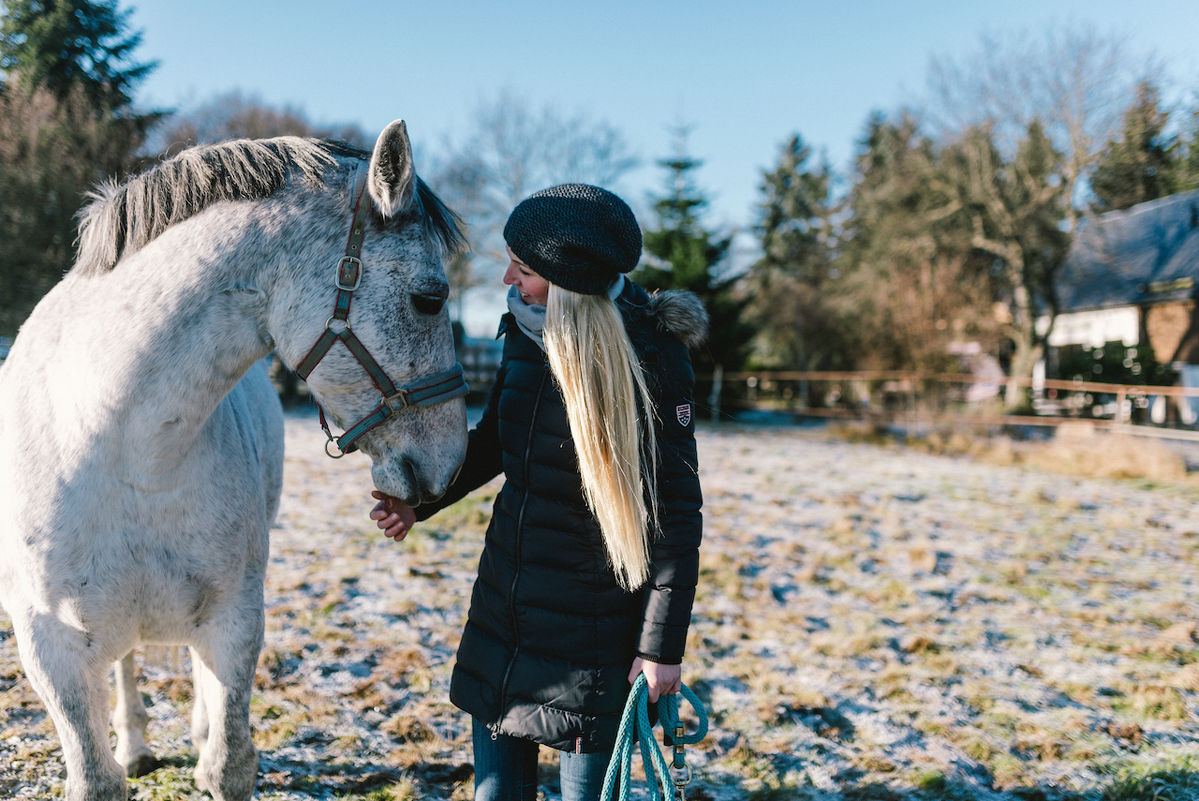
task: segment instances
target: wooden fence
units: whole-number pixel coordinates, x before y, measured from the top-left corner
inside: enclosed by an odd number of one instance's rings
[[[1084,418],[1099,428],[1138,429],[1137,433],[1199,440],[1195,410],[1199,405],[1199,387],[1133,385],[1054,379],[1035,380],[1005,377],[981,377],[973,374],[881,370],[877,371],[744,371],[696,376],[715,419],[726,419],[742,410],[772,410],[803,416],[909,423],[942,422],[987,425],[1054,426]],[[1009,383],[1034,391],[1030,413],[1010,414],[1002,409],[1002,394]],[[1152,406],[1161,403],[1169,412],[1160,424],[1152,424]]]

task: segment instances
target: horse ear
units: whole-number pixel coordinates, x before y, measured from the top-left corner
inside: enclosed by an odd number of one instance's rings
[[[369,192],[381,214],[387,218],[407,208],[413,197],[416,184],[413,166],[411,148],[404,120],[395,120],[386,127],[376,142],[371,159],[369,171]]]

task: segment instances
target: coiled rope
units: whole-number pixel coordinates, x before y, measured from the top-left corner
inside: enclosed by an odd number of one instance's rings
[[[674,745],[674,756],[669,767],[657,744],[648,713],[648,690],[646,677],[642,674],[636,679],[625,706],[617,735],[616,745],[605,775],[601,799],[609,801],[619,775],[619,801],[628,801],[634,743],[639,743],[645,772],[653,801],[664,801],[668,798],[685,801],[684,788],[692,780],[684,758],[684,745],[699,743],[707,733],[708,717],[702,702],[685,684],[681,685],[681,694],[690,703],[698,718],[697,730],[691,735],[685,735],[678,713],[678,694],[660,695],[658,703],[658,717],[664,733],[669,735]]]

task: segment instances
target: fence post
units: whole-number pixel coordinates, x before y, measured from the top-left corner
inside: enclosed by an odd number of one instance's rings
[[[710,395],[708,399],[708,404],[712,412],[712,418],[714,422],[718,422],[720,417],[720,399],[722,388],[722,383],[723,371],[722,364],[715,364],[713,372],[712,387]]]

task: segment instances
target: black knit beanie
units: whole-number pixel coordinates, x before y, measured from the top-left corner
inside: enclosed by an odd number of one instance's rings
[[[604,294],[621,273],[630,272],[639,261],[642,243],[641,231],[633,212],[621,198],[605,189],[585,184],[563,184],[537,192],[519,203],[512,212],[504,228],[503,235],[512,252],[534,271],[552,284],[581,294]]]

